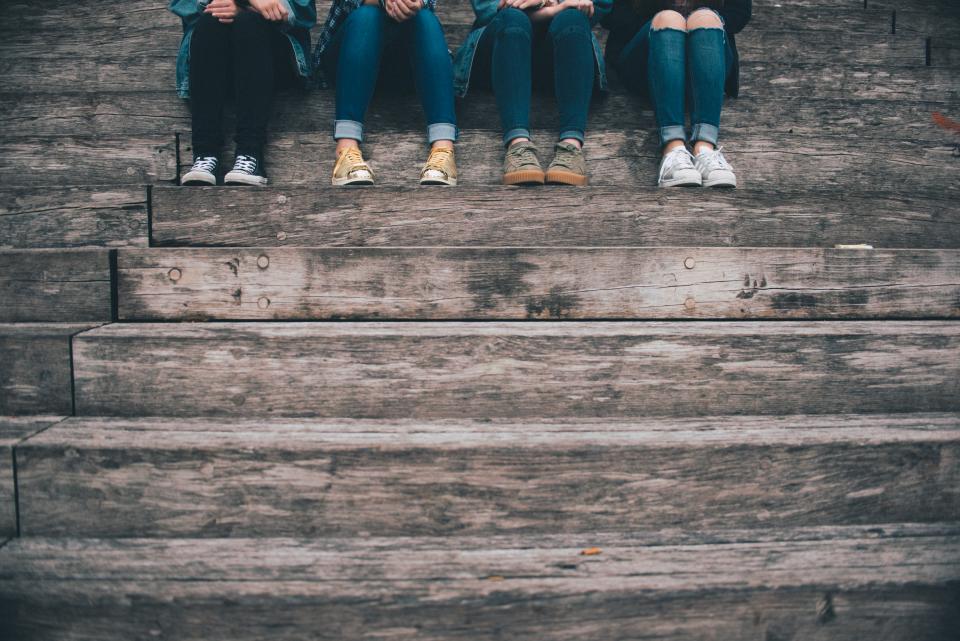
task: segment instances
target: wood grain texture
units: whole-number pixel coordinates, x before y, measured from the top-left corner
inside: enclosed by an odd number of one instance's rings
[[[0,181],[5,188],[20,186],[54,185],[58,188],[67,185],[137,185],[175,179],[177,175],[177,160],[175,139],[173,134],[159,132],[151,136],[138,138],[97,136],[91,137],[74,136],[9,138],[0,139]]]
[[[27,250],[0,250],[0,298],[4,303],[0,310],[0,322],[91,322],[112,320],[112,300],[111,249],[31,249]]]
[[[14,447],[25,439],[57,422],[61,421],[63,417],[41,416],[33,417],[0,417],[0,549],[6,543],[5,538],[18,536],[16,497],[14,467]]]
[[[76,405],[78,415],[247,415],[392,418],[655,416],[672,415],[951,411],[960,408],[960,324],[949,322],[701,322],[673,323],[552,322],[490,323],[260,323],[111,325],[79,335],[74,342]]]
[[[88,324],[61,323],[20,323],[16,324],[0,324],[0,415],[73,414],[70,345],[71,336],[96,325]]]
[[[506,187],[464,187],[429,190],[429,208],[423,207],[425,191],[414,188],[335,189],[330,187],[246,189],[157,187],[153,189],[153,242],[158,245],[299,246],[389,247],[416,246],[650,246],[831,247],[836,244],[867,243],[882,248],[960,248],[960,228],[949,192],[924,195],[886,191],[866,194],[846,190],[788,192],[739,189],[735,192],[710,192],[656,189],[651,187],[568,189],[529,189]]]
[[[101,541],[19,539],[0,551],[0,598],[10,615],[1,624],[21,638],[113,641],[118,639],[215,640],[318,639],[348,641],[371,638],[426,641],[541,639],[545,641],[630,638],[640,629],[650,638],[685,641],[710,637],[741,641],[761,639],[847,641],[875,638],[890,640],[944,641],[957,627],[959,536],[884,536],[871,533],[860,538],[696,545],[661,545],[613,537],[486,537],[465,548],[430,539],[235,540]],[[581,550],[594,542],[602,545],[602,554],[583,556]]]
[[[48,430],[16,448],[23,536],[136,537],[388,536],[591,533],[670,528],[698,529],[953,521],[960,519],[960,415],[878,416],[673,419],[635,422],[515,423],[380,421],[279,422],[148,419],[74,419]]]
[[[955,186],[960,159],[951,143],[934,144],[890,140],[866,145],[852,138],[813,138],[779,133],[772,135],[752,129],[740,131],[726,131],[723,138],[728,158],[738,173],[738,185],[771,190],[796,190],[855,186],[859,190],[885,190],[891,187],[891,176],[897,176],[898,186],[922,195]],[[591,185],[621,186],[625,183],[655,186],[660,155],[656,132],[647,128],[619,128],[587,131],[585,149]],[[290,133],[271,138],[264,151],[272,185],[285,186],[329,184],[335,146],[328,133]],[[380,185],[416,186],[426,153],[423,133],[380,132],[365,134],[364,151]],[[503,147],[499,134],[488,130],[461,130],[456,155],[460,185],[496,185],[502,182]],[[556,132],[536,128],[532,135],[541,147],[546,163],[552,160]],[[181,138],[180,163],[192,162],[192,145]]]
[[[533,319],[840,318],[960,318],[960,250],[891,250],[671,248],[518,248],[493,249],[415,248],[342,249],[338,248],[158,249],[121,251],[118,259],[119,313],[122,320]]]
[[[0,248],[68,247],[97,246],[146,246],[148,242],[147,205],[146,190],[141,187],[92,186],[65,188],[45,186],[18,188],[0,187]]]

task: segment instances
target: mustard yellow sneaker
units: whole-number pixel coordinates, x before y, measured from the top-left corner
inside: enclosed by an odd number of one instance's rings
[[[458,181],[454,150],[450,148],[436,148],[431,150],[429,157],[420,174],[420,185],[441,185],[456,186]]]
[[[355,147],[348,147],[339,154],[333,171],[332,182],[333,186],[364,185],[374,185],[374,175],[364,160],[361,151]]]

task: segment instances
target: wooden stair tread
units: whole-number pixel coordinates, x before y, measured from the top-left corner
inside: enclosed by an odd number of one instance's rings
[[[91,248],[73,249],[44,249],[0,250],[0,297],[5,303],[0,309],[0,322],[85,322],[108,321],[113,319],[112,279],[111,268],[112,250]]]
[[[5,629],[45,640],[68,626],[73,638],[124,639],[149,637],[223,639],[301,639],[304,630],[321,631],[315,638],[359,639],[374,634],[386,639],[520,639],[568,640],[585,635],[621,638],[642,629],[674,639],[695,639],[708,632],[736,641],[777,633],[782,638],[810,638],[827,624],[831,640],[861,639],[880,624],[888,637],[938,641],[955,628],[960,535],[948,528],[883,527],[751,533],[753,542],[719,543],[671,542],[670,536],[485,537],[471,545],[431,539],[338,539],[310,542],[279,539],[121,541],[21,539],[0,549],[0,600],[18,616],[3,618]],[[581,553],[594,544],[601,552],[587,557]]]
[[[18,517],[16,501],[17,495],[13,448],[27,438],[64,419],[62,417],[50,416],[4,417],[0,416],[0,548],[4,543],[6,538],[18,536]]]

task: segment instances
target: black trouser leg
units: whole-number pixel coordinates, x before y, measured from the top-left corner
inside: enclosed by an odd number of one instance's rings
[[[192,115],[192,143],[195,156],[218,156],[223,145],[222,121],[224,104],[228,94],[230,81],[231,33],[230,25],[223,24],[211,15],[204,15],[198,21],[192,35],[190,48],[190,99]]]

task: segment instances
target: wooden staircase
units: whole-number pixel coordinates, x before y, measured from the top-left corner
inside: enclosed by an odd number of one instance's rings
[[[10,1],[0,28],[0,372],[0,638],[21,641],[294,641],[586,641],[953,641],[960,625],[960,136],[933,123],[933,112],[960,120],[960,7],[952,0],[755,0],[755,19],[740,38],[743,96],[724,108],[724,138],[743,187],[733,192],[656,190],[652,113],[619,88],[592,108],[586,149],[594,183],[586,189],[497,186],[500,152],[494,101],[480,92],[459,105],[461,188],[414,188],[424,150],[419,109],[413,96],[380,96],[370,111],[367,152],[382,184],[372,189],[330,189],[332,92],[286,97],[277,105],[268,153],[269,189],[176,187],[177,172],[191,157],[188,113],[171,88],[180,27],[162,0]],[[473,15],[464,0],[440,1],[451,46],[464,38]],[[556,108],[543,96],[534,99],[535,139],[545,147],[552,139]]]

